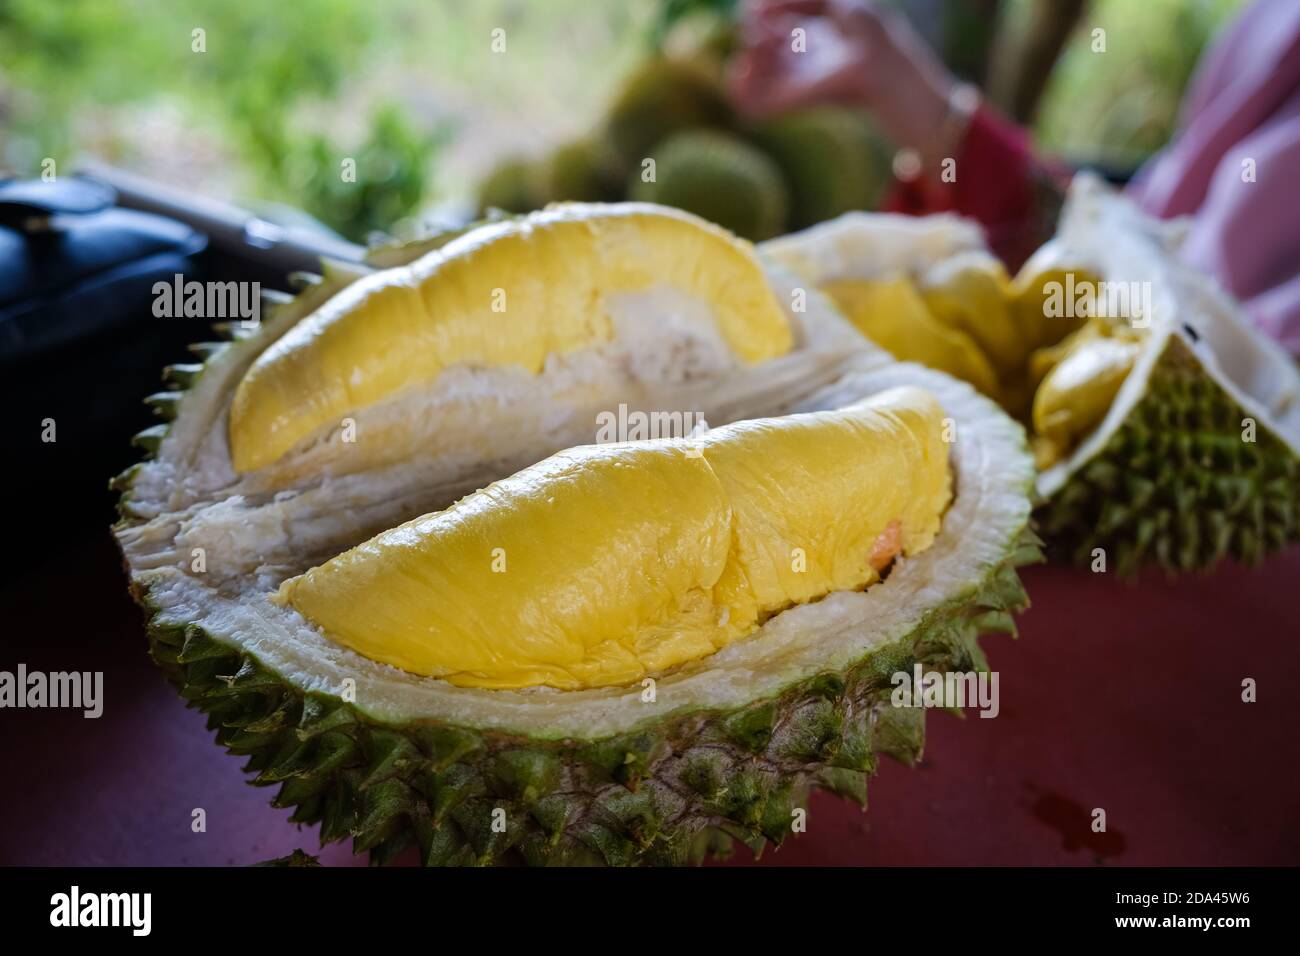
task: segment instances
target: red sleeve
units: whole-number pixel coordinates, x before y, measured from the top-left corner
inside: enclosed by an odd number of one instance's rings
[[[907,181],[897,179],[883,206],[888,211],[919,215],[941,212],[953,212],[977,220],[984,228],[990,247],[1014,269],[1052,232],[1068,172],[1041,161],[1032,152],[1027,133],[982,104],[971,118],[955,158],[952,182],[943,182],[937,170]]]

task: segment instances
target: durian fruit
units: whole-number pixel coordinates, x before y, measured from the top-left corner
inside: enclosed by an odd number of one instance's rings
[[[1051,548],[1082,565],[1130,575],[1149,562],[1170,572],[1209,568],[1226,557],[1250,563],[1300,537],[1300,375],[1288,355],[1254,329],[1224,291],[1176,257],[1182,227],[1153,220],[1091,176],[1076,179],[1056,236],[1010,281],[983,247],[974,228],[943,216],[904,223],[888,217],[850,216],[767,244],[763,250],[833,296],[857,328],[899,356],[945,369],[970,381],[1030,426],[1038,467],[1039,525]],[[877,238],[888,230],[927,234],[931,257],[882,256]],[[986,367],[968,364],[972,353],[987,359]]]
[[[648,180],[640,168],[631,177],[628,193],[631,199],[668,205],[687,210],[716,223],[745,238],[755,240],[770,238],[782,231],[789,204],[780,171],[767,156],[737,137],[717,131],[695,131],[677,134],[655,147],[648,157],[654,159],[654,179]]]
[[[601,133],[619,157],[628,173],[639,168],[642,160],[651,155],[654,147],[676,133],[691,129],[727,127],[732,121],[732,112],[719,78],[714,71],[692,58],[675,58],[656,56],[645,60],[625,81],[608,109]]]
[[[478,186],[478,207],[481,213],[496,209],[511,213],[527,213],[541,208],[548,202],[549,170],[545,162],[521,157],[515,157],[501,161]]]
[[[595,202],[613,201],[619,199],[624,187],[622,170],[619,160],[607,143],[598,137],[593,136],[572,141],[557,148],[546,163],[545,192],[548,201],[572,201]]]
[[[173,420],[140,439],[153,457],[119,478],[122,518],[116,528],[135,595],[148,612],[152,654],[218,736],[295,819],[384,863],[413,845],[425,864],[683,863],[722,851],[738,838],[757,848],[788,836],[813,786],[861,801],[880,752],[911,762],[921,751],[924,711],[891,706],[896,673],[982,669],[979,634],[1013,629],[1012,613],[1026,603],[1015,569],[1038,554],[1028,523],[1033,468],[1023,431],[990,401],[945,374],[890,359],[847,326],[825,299],[724,231],[675,209],[629,204],[564,206],[474,230],[395,269],[328,271],[290,300],[269,303],[260,328],[202,351],[203,365],[172,369],[173,399],[154,403]],[[672,435],[600,442],[605,417],[626,412],[703,412],[712,428],[673,428]],[[490,311],[501,289],[507,310]]]
[[[790,227],[801,229],[854,210],[873,209],[890,178],[890,159],[868,120],[857,111],[833,107],[820,107],[786,114],[759,124],[751,132],[751,139],[780,166],[790,195]]]

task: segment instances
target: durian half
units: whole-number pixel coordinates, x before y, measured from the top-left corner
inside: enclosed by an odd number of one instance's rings
[[[1012,614],[1026,603],[1015,569],[1038,555],[1028,524],[1033,467],[1022,429],[975,389],[944,374],[892,359],[849,328],[824,299],[720,229],[673,209],[631,204],[562,206],[413,250],[410,263],[390,247],[379,272],[330,268],[235,341],[201,348],[203,364],[170,369],[176,388],[153,401],[172,420],[140,439],[153,456],[121,477],[120,540],[134,593],[148,612],[152,655],[261,785],[278,785],[276,804],[382,862],[415,845],[425,864],[521,861],[533,864],[687,862],[741,840],[757,848],[787,836],[814,785],[862,801],[880,752],[911,762],[921,751],[923,711],[890,706],[895,673],[983,669],[979,634],[1014,629]],[[634,410],[704,413],[711,430],[593,446],[599,414]]]
[[[1130,575],[1149,563],[1171,572],[1208,568],[1228,557],[1251,564],[1300,537],[1300,373],[1287,353],[1252,327],[1237,304],[1210,278],[1181,262],[1176,253],[1185,227],[1152,219],[1094,177],[1080,174],[1073,185],[1056,235],[1011,279],[986,248],[975,225],[947,215],[917,219],[856,213],[765,244],[762,251],[832,297],[855,327],[900,358],[916,360],[956,375],[993,397],[1030,428],[1039,465],[1037,523],[1050,549],[1083,566]],[[887,232],[898,236],[897,252],[882,257],[878,237]]]

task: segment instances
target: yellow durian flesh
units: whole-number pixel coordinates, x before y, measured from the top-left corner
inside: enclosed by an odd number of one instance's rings
[[[845,279],[827,282],[820,287],[864,335],[900,360],[917,362],[946,372],[969,383],[985,394],[996,397],[998,393],[997,377],[989,362],[968,334],[946,326],[932,315],[916,286],[908,277],[898,277],[874,280]]]
[[[1083,343],[1104,336],[1102,324],[1091,320],[1055,344],[1037,348],[1030,356],[1028,367],[1029,380],[1036,391],[1048,374],[1065,358]]]
[[[1009,306],[1013,319],[1026,343],[1026,353],[1058,343],[1085,324],[1091,312],[1099,277],[1087,270],[1051,265],[1039,269],[1032,258],[1019,272],[1011,286]]]
[[[731,558],[714,590],[715,603],[730,608],[745,632],[772,610],[807,602],[832,591],[857,589],[877,579],[877,570],[871,566],[873,551],[919,553],[932,543],[951,492],[947,447],[942,438],[942,410],[928,393],[912,388],[896,390],[842,411],[742,422],[710,432],[703,440],[705,457],[719,480],[732,511],[733,543]]]
[[[952,493],[942,410],[931,394],[915,388],[900,388],[842,409],[727,425],[698,438],[588,446],[563,452],[469,496],[447,509],[394,528],[282,585],[274,600],[293,607],[331,639],[377,661],[465,686],[511,689],[541,685],[567,689],[626,684],[700,658],[748,635],[773,613],[836,591],[871,584],[896,553],[915,553],[931,545]]]
[[[999,262],[990,256],[965,253],[937,263],[916,280],[906,276],[868,280],[834,280],[821,286],[861,332],[900,359],[919,362],[964,379],[1033,426],[1038,463],[1045,468],[1066,455],[1103,419],[1138,350],[1141,334],[1119,316],[1094,317],[1099,278],[1088,270],[1070,268],[1048,255],[1034,257],[1011,282]],[[1099,339],[1111,344],[1089,346]]]
[[[1070,349],[1047,373],[1035,394],[1033,409],[1036,460],[1039,468],[1046,468],[1062,458],[1084,437],[1090,433],[1101,423],[1135,362],[1141,347],[1136,341],[1105,337],[1098,333],[1077,337]]]
[[[607,342],[613,333],[604,305],[606,296],[666,284],[709,303],[721,336],[742,362],[755,363],[784,354],[793,346],[793,331],[749,244],[689,214],[646,204],[565,204],[525,217],[484,226],[404,266],[372,274],[353,284],[303,320],[259,356],[237,387],[230,412],[229,436],[233,468],[242,474],[274,463],[311,435],[342,422],[349,413],[381,401],[409,386],[427,384],[452,365],[517,366],[537,374],[549,356]]]
[[[999,378],[1015,375],[1022,367],[1029,348],[1010,308],[1010,280],[1002,263],[993,257],[964,255],[940,263],[928,272],[920,290],[926,306],[933,316],[945,326],[962,332],[971,338],[987,358]]]

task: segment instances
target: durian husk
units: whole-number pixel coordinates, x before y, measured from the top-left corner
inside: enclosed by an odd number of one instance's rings
[[[1144,395],[1126,414],[1099,450],[1077,466],[1037,511],[1038,526],[1056,554],[1083,567],[1106,567],[1108,558],[1120,575],[1132,577],[1148,562],[1172,572],[1206,569],[1229,557],[1251,566],[1300,537],[1300,458],[1273,430],[1258,426],[1255,443],[1242,441],[1243,423],[1250,415],[1208,375],[1182,336],[1171,336],[1151,369]]]
[[[1052,554],[1086,567],[1114,569],[1126,577],[1151,564],[1171,573],[1206,570],[1227,558],[1250,566],[1300,538],[1300,371],[1287,354],[1251,325],[1239,306],[1213,279],[1178,259],[1184,224],[1154,220],[1099,180],[1085,175],[1075,180],[1055,238],[1037,256],[1086,268],[1109,281],[1149,283],[1152,302],[1141,353],[1101,424],[1068,457],[1038,476],[1039,522]]]
[[[1028,525],[1032,470],[1023,432],[986,399],[940,373],[895,362],[868,346],[859,348],[846,374],[809,397],[780,401],[787,412],[823,407],[904,383],[930,388],[953,416],[959,457],[957,503],[967,527],[942,531],[931,552],[903,562],[867,596],[885,607],[904,602],[887,634],[867,618],[846,656],[733,686],[686,707],[668,708],[609,733],[589,730],[582,705],[532,728],[511,721],[365,708],[291,670],[274,645],[255,633],[218,627],[187,596],[182,569],[133,566],[132,535],[168,516],[169,459],[182,460],[198,437],[162,424],[137,440],[155,460],[118,476],[122,519],[116,529],[126,552],[133,594],[146,611],[151,654],[190,706],[201,709],[224,748],[245,757],[254,785],[279,787],[273,804],[292,809],[294,822],[319,824],[322,844],[348,838],[374,862],[385,863],[413,847],[425,864],[656,864],[696,862],[740,840],[755,850],[784,841],[811,788],[825,788],[865,805],[867,781],[882,753],[911,764],[921,757],[925,712],[890,706],[891,675],[919,664],[930,671],[985,669],[978,642],[982,633],[1015,631],[1013,614],[1028,603],[1015,568],[1039,559],[1039,543]],[[266,330],[248,335],[229,327],[235,341],[197,346],[202,362],[168,369],[171,390],[153,404],[169,421],[182,412],[194,388],[204,392],[193,420],[207,421],[215,395],[232,388],[232,373],[296,321],[365,271],[332,264],[321,277],[300,276],[298,297],[269,296]],[[930,561],[954,560],[972,572],[958,580],[930,580]],[[818,605],[810,605],[802,618],[817,621]],[[659,692],[670,696],[675,678],[667,677]],[[403,700],[420,701],[418,681]],[[835,640],[847,641],[842,616]]]

